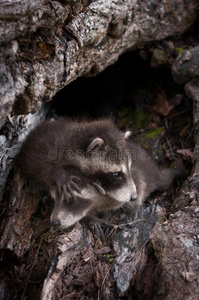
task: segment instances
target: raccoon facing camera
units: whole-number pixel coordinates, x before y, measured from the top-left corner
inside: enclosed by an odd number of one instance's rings
[[[123,205],[128,204],[135,218],[144,199],[152,192],[156,189],[162,190],[167,188],[171,184],[176,172],[168,169],[159,169],[147,153],[135,144],[127,142],[130,132],[126,132],[123,136],[116,126],[111,118],[92,121],[62,120],[42,122],[31,131],[24,142],[16,159],[16,164],[24,177],[29,179],[31,182],[41,186],[49,192],[54,200],[54,208],[51,217],[52,225],[57,227],[66,228],[70,226],[92,212],[106,210],[115,209]]]
[[[71,226],[86,216],[90,216],[96,213],[96,212],[109,210],[118,208],[124,203],[112,199],[101,190],[102,188],[101,186],[90,178],[84,176],[80,170],[74,167],[68,167],[67,171],[73,174],[78,177],[80,181],[79,188],[79,193],[75,190],[72,192],[75,196],[75,202],[72,197],[69,202],[65,201],[64,197],[60,198],[54,198],[54,207],[50,217],[52,226],[62,229],[67,228]],[[99,218],[95,217],[95,222],[100,222]]]

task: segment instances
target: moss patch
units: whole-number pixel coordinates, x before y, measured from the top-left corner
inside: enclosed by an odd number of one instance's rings
[[[118,113],[119,120],[124,124],[128,124],[129,128],[130,129],[134,132],[145,127],[149,125],[152,119],[152,116],[148,112],[141,108],[139,108],[135,110],[134,111],[132,107],[128,107],[121,109]]]
[[[149,130],[149,131],[145,133],[144,137],[147,138],[153,139],[157,138],[157,137],[161,132],[162,134],[162,132],[164,129],[164,127],[158,127],[158,128],[151,130]]]
[[[178,47],[176,48],[175,49],[175,50],[177,54],[178,55],[185,51],[183,48]]]

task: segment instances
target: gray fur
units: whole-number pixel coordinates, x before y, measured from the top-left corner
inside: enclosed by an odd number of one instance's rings
[[[125,141],[121,134],[109,118],[90,122],[86,121],[79,122],[70,120],[46,121],[43,122],[33,129],[27,137],[16,160],[16,163],[20,169],[23,176],[51,191],[51,193],[56,199],[64,197],[68,203],[71,197],[75,199],[73,191],[79,192],[78,187],[78,178],[74,176],[67,171],[68,167],[73,166],[81,170],[84,175],[90,176],[99,170],[105,172],[120,172],[121,165],[127,164],[127,156],[125,146],[124,148]],[[131,193],[135,193],[135,187],[133,186],[130,174],[128,183],[127,181],[126,197],[131,198]],[[123,195],[117,201],[126,201]]]
[[[162,191],[168,189],[172,183],[175,177],[180,176],[180,171],[171,169],[158,167],[146,151],[145,151],[136,144],[132,142],[128,142],[127,146],[131,154],[132,160],[132,166],[131,171],[133,180],[135,183],[137,191],[137,199],[133,203],[129,203],[125,206],[131,210],[132,215],[136,218],[138,214],[140,207],[145,199],[153,192],[156,190]]]
[[[87,177],[86,177],[76,168],[71,167],[66,170],[72,174],[79,177],[80,182],[79,187],[81,192],[73,191],[76,197],[76,201],[71,200],[68,204],[64,199],[58,199],[54,198],[54,208],[52,212],[51,217],[52,224],[57,224],[56,227],[58,226],[61,228],[67,228],[83,218],[84,217],[93,213],[97,211],[104,211],[118,208],[123,205],[123,203],[116,201],[112,199],[106,194],[98,190],[101,188],[98,183],[96,188],[96,183]]]
[[[175,175],[170,169],[159,169],[150,157],[136,144],[127,142],[126,139],[130,136],[130,132],[122,135],[110,119],[102,119],[95,121],[83,121],[81,122],[69,120],[59,121],[45,121],[32,130],[23,144],[20,152],[16,160],[16,165],[20,168],[22,175],[45,188],[50,192],[54,202],[54,208],[51,217],[52,223],[60,225],[64,228],[69,227],[85,216],[97,211],[115,209],[125,204],[129,205],[133,215],[137,217],[138,211],[144,200],[150,193],[157,189],[161,190],[167,188],[171,183]]]

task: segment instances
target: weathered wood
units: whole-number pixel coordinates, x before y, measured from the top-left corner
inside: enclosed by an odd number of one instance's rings
[[[0,226],[1,237],[0,244],[0,249],[8,249],[14,252],[18,257],[23,256],[25,252],[29,249],[33,232],[30,225],[31,223],[30,219],[32,215],[36,210],[38,202],[38,198],[25,184],[20,178],[19,174],[16,173],[14,177],[11,182],[12,184],[11,186],[7,185],[8,194],[6,195],[8,200],[9,199],[13,200],[8,203],[4,201],[4,210],[3,208],[4,220]]]
[[[2,129],[2,133],[0,136],[0,159],[1,163],[0,182],[0,202],[3,196],[3,192],[5,188],[7,178],[12,167],[14,162],[13,160],[20,148],[22,142],[26,135],[37,123],[37,122],[41,121],[44,116],[42,113],[38,114],[36,113],[35,115],[29,114],[26,116],[21,116],[9,118],[5,125]]]
[[[156,296],[152,299],[190,299],[197,300],[199,295],[199,280],[198,276],[199,272],[198,251],[199,250],[198,239],[199,213],[198,196],[198,192],[195,188],[190,190],[187,194],[188,197],[194,199],[191,202],[191,206],[185,208],[171,215],[168,221],[162,224],[158,223],[154,229],[150,236],[155,252],[159,262],[159,280],[156,289]],[[192,180],[196,180],[197,185],[199,179],[197,175],[193,175]]]
[[[193,174],[183,185],[178,198],[174,201],[173,208],[175,213],[171,214],[168,220],[162,224],[158,222],[149,236],[152,243],[159,266],[158,273],[159,280],[156,286],[156,292],[153,299],[185,299],[196,300],[199,296],[199,270],[198,253],[199,249],[198,236],[199,214],[199,153],[198,149],[199,141],[198,129],[199,113],[198,97],[199,85],[197,77],[199,64],[197,59],[198,53],[198,46],[182,53],[175,61],[172,68],[174,78],[181,83],[186,83],[185,90],[188,96],[192,99],[194,104],[193,111],[193,116],[195,127],[195,137],[194,162]]]
[[[153,229],[158,219],[162,219],[163,213],[161,207],[151,205],[146,209],[142,209],[139,214],[139,219],[135,221],[132,225],[120,226],[113,243],[114,249],[117,254],[115,261],[114,259],[113,273],[113,277],[116,281],[117,291],[119,296],[125,296],[128,290],[131,285],[132,279],[134,279],[142,272],[147,260],[147,257],[145,245],[149,242],[149,236]]]
[[[73,2],[44,1],[40,2],[36,1],[3,2],[0,6],[3,13],[0,15],[1,25],[1,75],[1,127],[5,121],[5,117],[11,113],[24,114],[36,112],[43,101],[49,101],[62,88],[78,77],[84,75],[95,75],[117,60],[121,53],[145,44],[151,41],[157,41],[172,36],[181,34],[192,25],[196,17],[197,0],[186,1],[181,0],[174,2],[170,0],[164,1],[135,1],[125,0],[109,1],[101,0],[93,2],[88,5],[87,0],[79,3]]]
[[[119,296],[124,296],[127,292],[131,284],[132,278],[136,278],[137,274],[142,272],[142,271],[145,266],[147,256],[145,248],[145,244],[149,241],[149,235],[157,221],[163,215],[162,210],[159,206],[150,206],[146,209],[142,209],[139,220],[128,224],[119,224],[113,228],[114,233],[113,236],[113,248],[116,256],[112,265],[108,266],[108,260],[106,264],[102,264],[101,271],[99,270],[96,272],[105,272],[101,281],[97,276],[96,283],[102,298],[100,299],[114,299],[114,291],[111,283],[110,285],[111,278],[116,282],[117,292]],[[53,299],[57,299],[59,297],[55,295],[57,283],[61,274],[65,268],[71,264],[71,254],[73,258],[75,256],[81,252],[77,252],[81,244],[80,241],[83,235],[82,228],[80,225],[69,234],[61,235],[57,240],[57,248],[60,254],[53,259],[46,279],[42,291],[42,300],[50,299],[50,295],[54,295]],[[96,253],[94,245],[94,241],[88,233],[84,237],[84,243],[87,248],[87,255],[82,258],[88,263],[91,261],[96,263]],[[81,264],[77,262],[76,265],[80,273],[81,271]],[[70,248],[75,245],[75,250],[71,252]],[[94,276],[95,268],[91,273],[93,278]],[[93,247],[89,246],[92,240]],[[109,282],[105,282],[105,279],[109,279]],[[78,240],[74,242],[74,238]],[[59,246],[63,243],[62,247]],[[55,264],[55,259],[56,261],[56,267]]]
[[[85,250],[89,252],[89,247],[92,255],[93,249],[92,251],[91,243],[93,243],[93,239],[91,235],[87,231],[87,235],[84,235],[82,227],[79,223],[79,226],[74,229],[69,233],[64,235],[60,235],[57,239],[57,255],[53,259],[50,266],[47,276],[44,282],[43,288],[41,294],[41,300],[50,300],[55,292],[57,282],[60,276],[64,269],[70,264],[71,260],[75,258],[79,255],[80,257],[81,252],[85,251]],[[92,258],[89,256],[87,262]],[[82,240],[83,235],[85,240]]]

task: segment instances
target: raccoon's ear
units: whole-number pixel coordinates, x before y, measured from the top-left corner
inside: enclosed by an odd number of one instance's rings
[[[93,150],[99,149],[104,143],[104,140],[100,138],[97,138],[93,139],[93,140],[88,147],[87,150],[89,152]]]
[[[126,141],[131,135],[133,133],[130,131],[126,131],[123,136]]]

